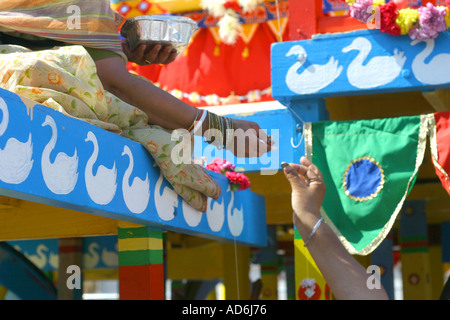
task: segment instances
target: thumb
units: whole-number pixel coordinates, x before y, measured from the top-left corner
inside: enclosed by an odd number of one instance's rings
[[[288,181],[290,182],[292,190],[298,190],[303,188],[307,186],[306,185],[301,178],[298,173],[290,164],[283,162],[281,165],[284,171],[284,173]]]

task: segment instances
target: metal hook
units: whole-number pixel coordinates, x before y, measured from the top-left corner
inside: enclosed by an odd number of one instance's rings
[[[303,141],[304,138],[303,127],[304,129],[303,125],[299,124],[296,125],[297,132],[301,132],[301,136],[297,145],[294,145],[293,138],[292,136],[291,139],[291,146],[296,149],[297,148],[300,146]]]

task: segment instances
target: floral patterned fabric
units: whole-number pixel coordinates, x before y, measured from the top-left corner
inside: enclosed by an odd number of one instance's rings
[[[172,134],[159,126],[149,125],[147,115],[139,109],[126,103],[104,89],[98,76],[95,63],[83,46],[66,46],[40,51],[31,51],[24,47],[12,45],[0,45],[0,87],[59,111],[67,115],[81,119],[106,130],[119,133],[123,136],[140,143],[148,150],[176,192],[193,207],[203,212],[206,211],[207,197],[218,198],[221,192],[219,185],[213,180],[202,166],[195,164],[181,164],[175,165],[171,159],[172,149],[180,142],[171,140]]]

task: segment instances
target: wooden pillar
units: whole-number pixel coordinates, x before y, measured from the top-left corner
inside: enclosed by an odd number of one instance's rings
[[[250,300],[250,281],[249,277],[250,255],[250,248],[229,243],[224,243],[223,248],[224,260],[223,258],[224,270],[225,300]]]
[[[425,207],[425,201],[418,200],[416,201],[406,201],[402,210],[400,220],[400,236],[401,256],[404,300],[427,300],[432,298],[432,294],[430,276],[430,266],[428,244],[428,237],[426,216]]]
[[[82,286],[83,282],[82,275],[82,238],[61,238],[58,243],[59,251],[59,261],[58,284],[58,300],[81,300],[83,291]]]
[[[295,265],[294,250],[294,246],[291,239],[291,241],[283,241],[279,242],[279,247],[284,250],[283,262],[283,266],[285,271],[287,291],[287,300],[296,300],[295,285]]]
[[[259,257],[260,255],[261,275],[262,287],[260,299],[262,300],[278,300],[278,260],[277,251],[278,247],[276,230],[276,226],[268,226],[268,247],[260,248]]]
[[[317,19],[323,15],[322,6],[322,0],[289,0],[289,40],[299,40],[310,39],[313,35],[317,33]]]
[[[381,273],[381,282],[387,293],[390,300],[394,300],[394,292],[393,269],[394,265],[393,246],[393,242],[392,231],[381,244],[374,250],[370,256],[371,258],[371,264],[380,267]]]
[[[450,263],[450,221],[446,221],[441,224],[441,240],[442,246],[441,244],[442,254],[442,262],[445,263]]]
[[[119,292],[121,300],[164,300],[165,296],[164,285],[163,244],[163,240],[162,231],[151,227],[122,222],[120,222],[118,232],[119,268]]]

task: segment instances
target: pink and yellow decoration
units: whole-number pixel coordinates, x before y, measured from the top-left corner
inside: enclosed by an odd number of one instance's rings
[[[392,0],[388,2],[384,0],[344,0],[350,6],[350,16],[364,23],[370,23],[375,20],[375,28],[379,28],[381,32],[390,34],[394,36],[409,35],[412,40],[436,39],[440,33],[446,31],[450,26],[450,15],[449,11],[450,1],[446,0],[444,5],[435,5],[431,2],[426,3],[426,5],[415,8],[408,7],[408,0]]]

